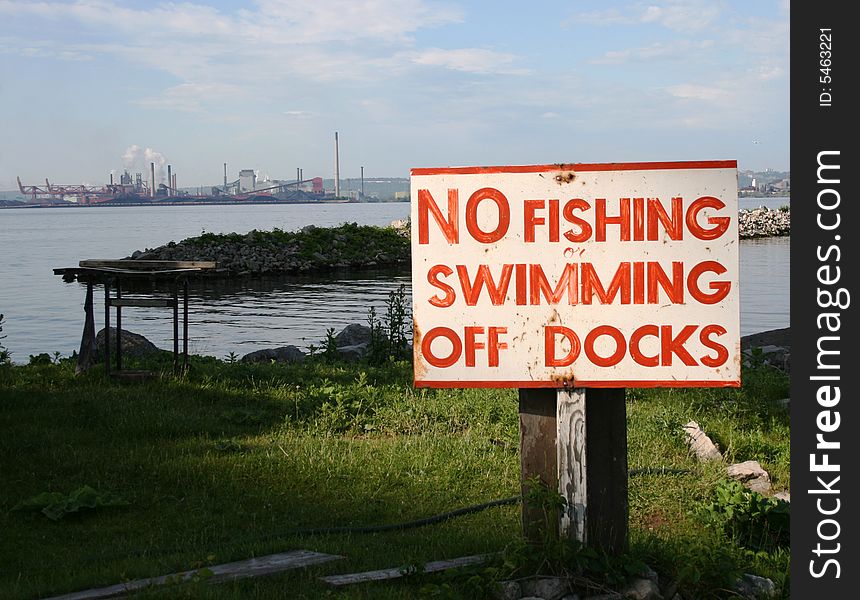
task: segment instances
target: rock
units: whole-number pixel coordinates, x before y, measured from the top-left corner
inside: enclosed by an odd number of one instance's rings
[[[371,340],[372,334],[370,327],[359,324],[349,324],[339,333],[335,337],[336,346],[339,348],[364,344],[369,344]]]
[[[739,481],[750,490],[765,494],[769,492],[771,487],[769,474],[763,469],[758,461],[751,460],[731,465],[727,468],[727,473],[731,478]]]
[[[664,600],[660,592],[659,588],[655,582],[650,579],[640,578],[632,581],[624,591],[624,597],[633,600]]]
[[[497,600],[520,600],[522,596],[522,593],[520,585],[517,581],[500,581],[499,587],[494,596]]]
[[[122,329],[122,352],[124,357],[139,358],[143,358],[161,352],[155,345],[143,336],[124,329]],[[95,346],[97,355],[103,355],[105,339],[105,331],[103,328],[96,336]],[[117,329],[114,327],[110,327],[110,342],[111,346],[110,350],[113,356],[116,351],[116,343]]]
[[[713,460],[721,460],[722,456],[715,444],[711,440],[701,429],[695,421],[690,421],[684,427],[684,429],[690,449],[698,458],[700,462],[707,462]]]
[[[776,597],[776,591],[774,583],[771,580],[751,574],[745,574],[735,582],[734,589],[740,596],[748,600],[752,600],[767,599]]]
[[[640,575],[644,578],[652,581],[654,584],[659,586],[659,576],[657,572],[653,570],[650,566],[646,565],[641,574]]]
[[[305,358],[305,354],[298,347],[291,345],[282,347],[258,350],[244,355],[241,359],[242,362],[269,362],[274,361],[280,363],[301,363]]]
[[[791,502],[790,493],[786,491],[781,491],[774,494],[773,497],[774,498],[790,503]]]
[[[570,592],[570,587],[567,579],[557,578],[537,578],[524,580],[520,582],[521,589],[524,596],[532,596],[546,600],[559,600]]]
[[[365,356],[366,356],[369,344],[358,344],[350,346],[337,347],[336,350],[341,360],[348,362],[356,362],[360,360]]]

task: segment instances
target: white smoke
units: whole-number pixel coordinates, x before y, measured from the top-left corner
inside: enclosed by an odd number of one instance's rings
[[[150,164],[154,162],[155,172],[155,178],[157,183],[166,183],[166,170],[167,160],[161,153],[149,148],[142,149],[141,147],[135,144],[126,149],[125,153],[121,157],[124,168],[132,174],[141,173],[145,181],[149,179],[150,173]]]

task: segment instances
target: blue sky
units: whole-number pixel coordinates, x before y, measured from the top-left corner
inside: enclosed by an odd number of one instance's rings
[[[240,168],[250,168],[273,178],[294,178],[298,166],[306,176],[334,176],[334,132],[339,131],[341,177],[358,177],[363,165],[367,176],[407,176],[411,167],[623,161],[737,159],[741,169],[789,169],[789,1],[670,0],[607,2],[432,2],[421,0],[192,0],[181,2],[106,0],[0,0],[0,189],[14,189],[16,174],[26,183],[101,184],[127,166],[136,171],[153,158],[172,165],[180,187],[218,184],[226,161],[232,180]]]

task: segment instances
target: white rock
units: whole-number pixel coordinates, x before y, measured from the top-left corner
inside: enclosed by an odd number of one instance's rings
[[[763,469],[758,461],[751,460],[731,465],[727,468],[727,472],[730,477],[743,483],[748,489],[764,494],[768,493],[771,488],[770,478],[768,473]]]
[[[751,574],[745,574],[735,582],[735,590],[744,598],[751,600],[767,599],[776,597],[776,589],[772,580]]]
[[[649,579],[636,579],[630,583],[624,592],[624,597],[633,600],[663,600],[659,588],[655,582]]]
[[[702,462],[721,459],[723,457],[716,446],[695,421],[691,421],[684,426],[684,429],[690,449],[698,458]]]

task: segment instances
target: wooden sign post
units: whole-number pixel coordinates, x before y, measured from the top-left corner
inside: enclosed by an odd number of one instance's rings
[[[545,535],[558,535],[613,554],[625,551],[628,547],[628,498],[625,390],[600,388],[593,389],[576,388],[572,389],[519,389],[521,468],[523,497],[529,497],[529,482],[536,476],[548,489],[557,489],[566,502],[565,510],[560,515],[546,513],[541,506],[524,501],[522,507],[523,533],[528,540],[541,541]]]
[[[534,476],[565,498],[567,510],[561,515],[527,503],[522,510],[525,536],[536,539],[539,532],[562,535],[616,554],[627,547],[627,479],[625,389],[629,387],[711,387],[740,385],[737,196],[737,161],[583,164],[412,169],[412,282],[414,322],[414,380],[417,387],[519,387],[522,480],[526,498]]]

